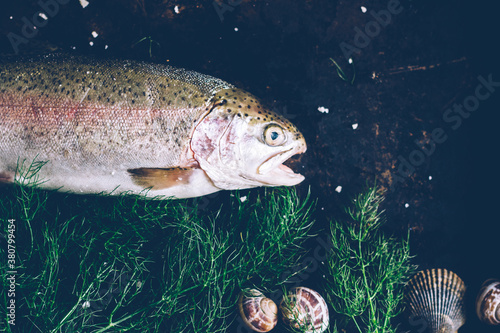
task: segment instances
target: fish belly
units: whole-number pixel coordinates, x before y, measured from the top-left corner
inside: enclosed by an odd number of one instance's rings
[[[8,98],[10,104],[14,101],[15,107],[10,106],[0,96],[0,134],[3,138],[0,144],[0,172],[7,181],[12,181],[17,171],[18,181],[27,181],[22,176],[30,177],[29,166],[33,163],[45,163],[38,172],[39,187],[78,193],[141,193],[151,197],[158,196],[174,196],[180,198],[204,195],[218,190],[209,181],[203,170],[197,169],[191,174],[189,185],[184,183],[164,189],[150,191],[134,183],[128,170],[139,168],[170,168],[188,163],[183,159],[189,149],[189,136],[169,129],[165,119],[176,119],[174,112],[160,112],[154,117],[152,110],[127,110],[127,116],[123,116],[124,110],[103,109],[99,111],[83,107],[73,107],[74,112],[70,111],[72,107],[54,107],[28,99],[23,101],[18,98]],[[35,108],[40,115],[32,114]]]

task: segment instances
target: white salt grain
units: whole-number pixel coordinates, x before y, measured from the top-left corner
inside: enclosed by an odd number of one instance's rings
[[[324,113],[329,113],[329,109],[322,106],[320,106],[319,108],[318,106],[318,111]]]
[[[85,0],[79,0],[80,4],[81,4],[82,8],[86,8],[89,4],[89,2]]]

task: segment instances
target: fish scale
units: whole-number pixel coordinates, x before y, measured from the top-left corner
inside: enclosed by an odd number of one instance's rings
[[[49,161],[40,175],[49,179],[46,188],[66,187],[67,191],[89,193],[105,191],[118,187],[124,191],[140,192],[147,187],[158,189],[176,187],[181,189],[154,194],[182,197],[202,195],[226,188],[217,186],[218,181],[206,176],[213,171],[200,168],[201,163],[209,168],[225,168],[216,161],[214,148],[210,157],[191,150],[207,143],[191,141],[194,135],[206,141],[210,138],[213,149],[223,137],[213,137],[213,133],[232,133],[234,140],[242,133],[228,130],[236,117],[245,120],[247,128],[265,131],[264,125],[273,123],[284,128],[293,141],[300,142],[294,150],[305,151],[305,142],[299,131],[287,120],[264,108],[254,96],[214,77],[170,66],[130,61],[93,60],[88,58],[60,55],[51,55],[32,59],[0,63],[0,134],[3,138],[0,142],[0,181],[14,177],[18,159]],[[211,158],[211,165],[197,159]],[[203,120],[211,126],[198,126]],[[195,133],[198,127],[207,133]],[[252,182],[248,187],[254,187],[256,183]],[[193,189],[194,185],[205,189]],[[234,163],[242,166],[241,160]]]
[[[69,150],[70,155],[75,158],[75,163],[79,163],[78,152],[100,156],[94,160],[98,163],[106,162],[115,163],[114,159],[108,160],[107,156],[117,153],[126,153],[118,147],[128,144],[143,149],[144,155],[137,158],[154,157],[152,163],[164,163],[166,167],[175,165],[179,160],[170,160],[160,161],[160,152],[153,153],[147,150],[158,149],[147,143],[162,140],[175,143],[170,146],[181,150],[185,148],[180,142],[185,142],[189,132],[187,128],[206,111],[207,102],[215,90],[233,87],[222,81],[211,77],[166,66],[157,67],[140,63],[128,62],[119,63],[106,61],[94,63],[83,58],[70,58],[70,60],[56,56],[43,58],[43,65],[38,61],[20,62],[3,66],[0,75],[1,96],[0,101],[2,108],[0,124],[15,127],[18,123],[17,130],[27,132],[19,125],[26,122],[32,132],[28,138],[28,145],[34,140],[61,153],[57,147],[50,147],[55,141],[49,137],[57,137],[59,142],[67,140],[74,143],[78,137],[80,150]],[[36,115],[36,109],[25,111],[24,108],[34,104],[46,114],[53,112],[56,116],[44,118]],[[153,79],[137,80],[138,75],[155,75]],[[120,122],[114,126],[118,113],[122,114],[127,113],[127,117],[120,117]],[[111,154],[106,154],[102,150],[104,142]],[[40,120],[45,126],[41,130],[36,130]],[[13,149],[4,140],[3,149]],[[7,104],[11,107],[10,113],[4,110]],[[53,160],[54,156],[43,156],[39,157]],[[196,112],[181,112],[189,108]],[[175,128],[182,129],[175,132],[169,130]],[[171,132],[175,137],[165,135]],[[7,137],[8,133],[3,132],[3,137]]]

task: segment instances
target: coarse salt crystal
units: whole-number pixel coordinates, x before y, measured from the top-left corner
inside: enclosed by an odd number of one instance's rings
[[[93,38],[96,38],[98,35],[99,34],[95,31],[93,31],[92,34]]]
[[[365,13],[367,12],[367,8],[363,6],[360,7],[362,12]]]
[[[79,0],[80,4],[81,4],[82,8],[86,8],[89,4],[89,2],[85,0]]]
[[[318,106],[318,111],[324,113],[329,113],[329,109],[322,106],[320,106],[319,108]]]
[[[340,193],[342,190],[342,186],[337,186],[335,190],[336,192]]]
[[[356,124],[352,124],[353,131],[354,130],[358,128],[358,123],[354,123]]]

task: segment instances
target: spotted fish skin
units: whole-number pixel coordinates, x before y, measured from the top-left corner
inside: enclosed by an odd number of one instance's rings
[[[57,55],[51,55],[32,59],[0,64],[0,181],[14,181],[18,159],[48,161],[40,172],[45,188],[61,188],[65,191],[84,193],[110,192],[117,193],[127,191],[138,193],[150,188],[146,195],[174,196],[179,198],[203,195],[227,188],[216,186],[201,164],[191,146],[203,144],[191,141],[199,124],[209,118],[213,120],[212,113],[228,102],[217,94],[222,91],[246,94],[228,83],[210,76],[168,66],[130,61],[93,60],[88,58]],[[213,132],[228,131],[220,126],[230,126],[226,119],[216,118],[211,127],[205,128],[207,135],[197,134],[205,140]]]

